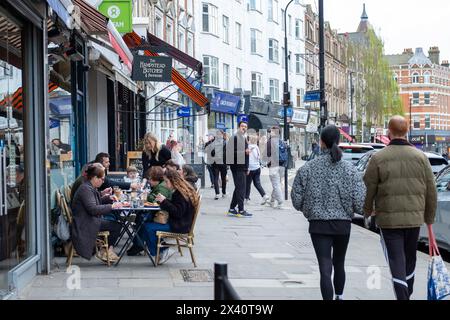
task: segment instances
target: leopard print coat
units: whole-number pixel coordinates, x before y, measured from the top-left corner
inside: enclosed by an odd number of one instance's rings
[[[320,156],[304,165],[298,172],[293,184],[291,195],[292,201],[295,209],[302,212],[309,221],[326,220],[324,221],[337,220],[352,220],[354,213],[363,214],[363,208],[366,192],[366,188],[361,175],[350,162],[342,161],[333,164],[330,153],[325,151]]]

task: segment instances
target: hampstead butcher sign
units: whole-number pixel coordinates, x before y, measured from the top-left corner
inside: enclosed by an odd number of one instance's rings
[[[166,82],[171,82],[172,70],[172,58],[168,57],[163,57],[159,56],[155,57],[143,56],[134,56],[133,65],[132,76],[132,80],[137,81],[143,81]]]

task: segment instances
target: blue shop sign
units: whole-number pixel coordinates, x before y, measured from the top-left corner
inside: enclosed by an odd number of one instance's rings
[[[216,129],[222,130],[226,130],[227,128],[226,129],[226,124],[221,122],[217,122],[219,123],[216,123]]]
[[[177,116],[180,117],[190,117],[191,113],[191,108],[189,107],[179,107],[177,110]]]
[[[287,110],[287,116],[288,118],[292,118],[294,114],[293,108],[292,107],[288,107]],[[279,117],[282,118],[284,117],[284,107],[283,107],[279,109],[278,114]]]
[[[214,98],[212,99],[211,106],[211,111],[216,112],[231,114],[236,114],[238,111],[240,107],[241,101],[241,97],[232,95],[231,94],[221,93],[216,92]]]

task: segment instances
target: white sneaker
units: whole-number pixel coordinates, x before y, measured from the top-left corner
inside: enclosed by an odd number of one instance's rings
[[[220,199],[220,195],[216,195],[215,198],[215,200],[219,200]]]
[[[261,205],[264,205],[269,202],[269,198],[266,194],[263,198],[262,203],[261,201]]]
[[[283,209],[283,203],[282,202],[278,202],[277,200],[277,205],[274,206],[274,208],[279,210]]]
[[[165,250],[161,256],[160,258],[159,265],[161,265],[168,261],[176,252],[174,249],[170,248],[166,250]]]

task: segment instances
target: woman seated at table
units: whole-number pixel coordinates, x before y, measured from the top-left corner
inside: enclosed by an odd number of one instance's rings
[[[73,221],[71,228],[71,232],[73,245],[77,253],[84,258],[90,260],[95,250],[97,236],[98,232],[105,231],[109,231],[110,235],[108,239],[110,246],[108,250],[110,261],[117,261],[118,257],[113,250],[113,245],[120,235],[121,227],[117,222],[109,221],[102,219],[102,215],[108,214],[114,209],[118,209],[122,207],[122,203],[116,203],[112,204],[112,200],[110,196],[101,197],[100,193],[97,189],[103,184],[105,177],[105,168],[100,164],[96,163],[94,164],[89,164],[86,170],[86,180],[77,190],[72,201]],[[102,249],[96,257],[103,261],[107,262],[106,250]]]
[[[147,201],[151,203],[156,203],[156,195],[161,194],[170,200],[172,195],[172,191],[166,185],[164,179],[164,169],[158,166],[154,166],[149,169],[146,176],[151,187],[151,191],[147,197]],[[136,237],[133,242],[133,246],[127,251],[127,256],[136,256],[141,255],[143,249],[143,244],[140,244]],[[154,222],[157,222],[161,224],[166,224],[168,219],[168,213],[164,211],[159,211],[154,214]],[[143,215],[138,215],[136,218],[136,224],[139,225],[142,218],[147,219],[150,214]],[[144,236],[144,227],[139,231],[139,235],[143,240]]]
[[[168,224],[161,224],[153,222],[145,224],[144,238],[152,256],[156,256],[157,246],[157,240],[156,231],[162,231],[180,233],[189,233],[193,220],[195,209],[199,203],[199,197],[195,189],[187,182],[183,179],[178,171],[171,169],[166,169],[164,179],[167,187],[173,192],[171,201],[163,195],[159,193],[156,197],[156,201],[160,203],[161,209],[169,213],[169,217]],[[159,263],[161,264],[167,261],[175,252],[172,248],[163,248],[160,253],[161,255]]]
[[[181,172],[184,179],[191,184],[194,188],[195,189],[197,189],[197,182],[199,179],[191,165],[184,165],[182,166],[182,170]]]

